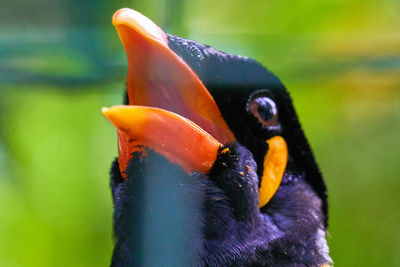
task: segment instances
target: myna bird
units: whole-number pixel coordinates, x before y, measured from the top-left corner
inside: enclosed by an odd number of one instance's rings
[[[128,62],[127,87],[124,105],[103,108],[103,114],[117,128],[119,156],[112,166],[111,181],[114,205],[114,230],[116,242],[111,266],[149,266],[153,264],[177,266],[319,266],[332,264],[325,237],[327,224],[327,204],[325,184],[296,114],[289,94],[279,79],[253,59],[224,53],[193,41],[166,34],[148,18],[131,9],[121,9],[114,14],[112,21],[126,50]]]

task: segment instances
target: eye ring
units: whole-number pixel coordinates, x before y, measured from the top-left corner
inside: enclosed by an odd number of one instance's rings
[[[277,107],[274,101],[269,97],[269,90],[261,90],[257,91],[250,96],[247,105],[247,111],[253,115],[259,122],[263,128],[274,129],[279,128],[278,116],[278,112]]]

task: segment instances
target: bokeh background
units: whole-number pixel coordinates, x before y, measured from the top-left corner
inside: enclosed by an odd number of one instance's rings
[[[134,8],[152,19],[168,32],[211,45],[218,49],[255,58],[277,74],[291,92],[304,129],[314,150],[329,189],[330,221],[328,241],[336,266],[400,266],[400,89],[400,2],[396,0],[323,0],[296,1],[280,0],[193,0],[89,1],[71,0],[2,0],[0,5],[0,266],[105,266],[109,264],[113,244],[111,215],[112,211],[108,172],[111,161],[117,154],[115,131],[100,113],[100,107],[121,103],[126,70],[125,54],[111,22],[113,12],[122,7]]]

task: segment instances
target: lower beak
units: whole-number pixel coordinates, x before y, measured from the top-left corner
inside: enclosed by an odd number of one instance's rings
[[[147,146],[166,156],[170,161],[178,163],[187,171],[194,171],[207,172],[211,167],[216,157],[219,146],[235,141],[235,137],[224,120],[213,98],[197,76],[185,62],[168,47],[167,35],[155,24],[149,19],[136,11],[129,9],[121,9],[114,14],[112,22],[116,28],[127,55],[128,63],[127,86],[128,104],[137,108],[115,107],[103,110],[104,115],[118,128],[119,160],[121,173],[124,173],[133,152],[140,150],[143,146]],[[201,150],[205,153],[197,153]]]
[[[126,106],[122,105],[101,109],[104,115],[120,132],[120,138],[128,140],[130,146],[135,147],[134,141],[137,141],[136,146],[146,146],[165,156],[172,162],[181,165],[186,172],[191,172],[195,171],[202,172],[208,172],[211,168],[216,160],[219,148],[223,146],[209,134],[192,122],[181,116],[175,113],[158,108],[138,106]]]

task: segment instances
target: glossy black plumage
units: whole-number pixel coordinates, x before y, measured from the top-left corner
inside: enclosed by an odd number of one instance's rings
[[[323,201],[323,209],[325,216],[325,224],[327,224],[327,211],[326,188],[310,147],[300,125],[289,94],[280,80],[263,66],[251,58],[228,54],[218,51],[211,47],[178,37],[169,35],[169,47],[185,61],[198,75],[215,100],[226,121],[240,143],[246,146],[253,154],[257,162],[262,162],[266,152],[265,139],[277,133],[262,129],[253,116],[245,111],[248,97],[255,91],[259,89],[268,89],[272,94],[278,107],[278,111],[282,128],[282,134],[289,146],[292,167],[289,169],[296,169],[296,165],[300,165],[302,170],[308,174],[304,177]],[[261,174],[262,166],[260,166],[257,173]]]
[[[112,262],[112,266],[136,266],[146,263],[145,251],[154,251],[154,257],[160,257],[160,264],[168,262],[172,266],[177,264],[201,266],[315,266],[330,263],[325,237],[327,214],[326,189],[321,175],[310,148],[301,128],[288,93],[279,79],[254,60],[248,58],[226,54],[192,41],[169,35],[168,40],[169,47],[193,69],[213,96],[225,120],[237,138],[237,143],[228,145],[230,153],[220,153],[214,166],[208,174],[186,174],[180,166],[172,164],[162,156],[149,150],[146,157],[136,155],[130,162],[127,172],[128,180],[124,181],[121,177],[117,162],[113,165],[111,184],[115,208],[114,219],[114,229],[117,240]],[[185,255],[167,251],[169,246],[161,246],[157,252],[158,244],[148,247],[141,246],[143,231],[142,219],[134,216],[144,216],[147,211],[142,207],[163,208],[157,203],[149,203],[147,199],[152,196],[143,192],[144,184],[157,184],[167,181],[165,188],[178,188],[172,195],[165,194],[166,202],[177,196],[184,196],[185,207],[191,212],[190,216],[178,219],[174,215],[174,207],[170,207],[170,217],[165,219],[160,227],[171,232],[177,227],[183,227],[184,231],[178,231],[176,236],[186,233],[179,242],[188,248]],[[262,163],[268,148],[265,140],[277,134],[281,135],[287,141],[289,152],[288,164],[280,186],[274,196],[267,205],[260,210],[258,206],[258,188],[262,171]],[[281,129],[272,131],[262,128],[254,117],[246,111],[247,100],[252,93],[260,89],[267,89],[277,105]]]

